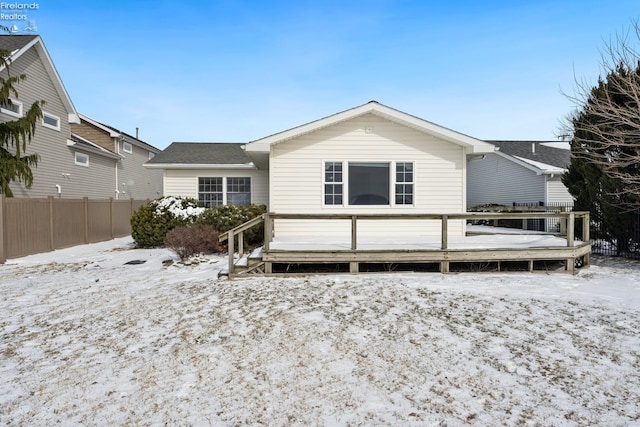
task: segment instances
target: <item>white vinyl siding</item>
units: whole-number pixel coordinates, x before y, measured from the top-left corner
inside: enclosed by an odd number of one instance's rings
[[[171,196],[190,197],[197,200],[199,188],[199,177],[236,177],[238,178],[249,177],[251,185],[251,198],[253,204],[261,204],[266,205],[268,202],[268,177],[267,172],[263,171],[253,170],[210,169],[197,169],[193,170],[185,169],[167,169],[164,174],[164,196]]]
[[[464,180],[465,154],[462,147],[395,123],[373,114],[367,114],[273,146],[270,163],[270,210],[280,213],[453,213],[465,211],[465,184]],[[398,162],[412,162],[414,170],[413,204],[402,206],[332,206],[324,203],[324,169],[326,161],[332,161],[394,164]],[[416,233],[415,222],[408,221],[403,224],[396,223],[391,226],[381,222],[359,224],[359,231],[366,232],[392,233],[397,232]],[[302,223],[298,226],[292,221],[288,226],[276,228],[276,233],[291,233],[314,234],[328,225]],[[440,223],[432,220],[427,227],[420,227],[420,233],[434,235],[440,232]],[[450,225],[451,235],[462,234],[465,227],[453,220]],[[343,225],[330,223],[330,230],[339,230]]]
[[[162,183],[162,171],[155,169],[147,169],[142,165],[149,160],[149,149],[136,143],[127,141],[123,141],[122,146],[128,145],[131,150],[118,161],[118,183],[119,197],[124,198],[147,199],[153,199],[159,197],[163,194]]]

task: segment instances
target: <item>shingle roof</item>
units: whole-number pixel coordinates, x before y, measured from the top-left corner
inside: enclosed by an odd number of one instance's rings
[[[250,164],[252,160],[241,147],[244,144],[238,143],[203,143],[181,142],[174,142],[146,163],[149,164],[176,164],[227,165]]]
[[[39,36],[36,35],[0,35],[0,49],[5,50],[11,52],[24,47],[29,43],[35,38]]]
[[[558,147],[558,141],[486,141],[500,148],[500,152],[512,156],[533,161],[542,164],[549,165],[555,168],[559,168],[566,169],[570,163],[570,151],[567,144],[567,149]]]

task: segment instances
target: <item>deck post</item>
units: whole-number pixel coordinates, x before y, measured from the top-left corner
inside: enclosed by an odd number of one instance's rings
[[[582,215],[583,222],[582,241],[587,244],[590,244],[590,215],[588,212]],[[590,253],[584,254],[584,266],[590,265]]]
[[[445,274],[450,272],[450,265],[449,261],[441,261],[440,264],[440,272]]]
[[[352,215],[351,220],[351,250],[356,250],[357,248],[357,217],[356,215]],[[356,266],[356,271],[357,269],[357,264]]]
[[[263,226],[264,232],[264,244],[263,249],[268,252],[270,245],[270,243],[272,239],[273,231],[273,227],[272,220],[269,215],[267,212],[264,217],[264,228]]]
[[[244,254],[244,233],[242,230],[238,235],[238,251],[239,257],[242,257]]]
[[[441,248],[442,250],[446,250],[448,245],[448,216],[446,215],[442,215],[441,220]]]
[[[567,228],[567,246],[570,247],[574,247],[575,231],[575,214],[574,212],[570,212],[568,218],[567,223],[568,221]]]
[[[359,271],[359,263],[356,261],[352,261],[349,263],[350,269],[350,273],[358,273]]]
[[[234,251],[235,253],[234,243],[235,237],[232,231],[229,231],[227,240],[228,242],[228,272],[229,276],[234,273],[234,266],[235,268],[234,259]]]

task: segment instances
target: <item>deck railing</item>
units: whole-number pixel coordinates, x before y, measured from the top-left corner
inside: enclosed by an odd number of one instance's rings
[[[567,247],[576,247],[576,219],[582,219],[582,229],[580,235],[580,242],[589,242],[589,212],[551,212],[503,213],[479,212],[468,212],[466,213],[438,214],[291,214],[267,213],[259,216],[227,232],[220,236],[220,241],[228,241],[229,255],[229,273],[233,274],[235,266],[234,262],[235,242],[236,238],[239,256],[243,256],[244,244],[243,232],[259,224],[264,222],[264,251],[269,252],[270,244],[273,240],[275,220],[345,220],[350,221],[350,232],[351,238],[350,251],[358,251],[358,222],[362,220],[390,221],[403,220],[435,220],[440,222],[440,250],[444,251],[448,250],[449,220],[475,221],[484,220],[492,221],[505,220],[522,220],[524,225],[528,219],[542,219],[555,218],[561,221],[560,233],[554,234],[566,236]]]

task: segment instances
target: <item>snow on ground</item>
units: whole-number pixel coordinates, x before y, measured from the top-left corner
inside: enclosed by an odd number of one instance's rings
[[[640,263],[596,257],[593,266],[576,275],[516,273],[467,274],[411,273],[229,279],[216,277],[225,264],[223,257],[210,257],[195,265],[163,265],[163,261],[176,258],[166,249],[134,249],[130,237],[11,260],[0,266],[0,424],[21,426],[78,425],[208,425],[220,426],[371,425],[640,425]]]

